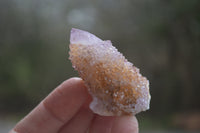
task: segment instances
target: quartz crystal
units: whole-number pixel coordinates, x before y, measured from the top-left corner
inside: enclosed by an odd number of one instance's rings
[[[139,69],[135,67],[132,63],[128,62],[122,54],[112,45],[111,41],[104,41],[100,39],[94,35],[88,32],[73,28],[71,31],[70,42],[70,47],[69,58],[71,61],[74,68],[78,71],[80,76],[84,81],[84,82],[87,87],[89,92],[93,98],[93,100],[90,104],[90,109],[95,113],[105,116],[135,115],[135,114],[149,109],[150,100],[149,87],[149,81],[139,73]]]

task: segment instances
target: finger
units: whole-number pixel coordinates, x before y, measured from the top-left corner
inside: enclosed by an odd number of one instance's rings
[[[82,79],[78,78],[71,78],[59,86],[60,89],[57,89],[47,97],[44,101],[44,105],[55,117],[59,119],[63,122],[65,123],[71,119],[78,111],[83,104],[87,100],[88,96],[89,95]]]
[[[89,128],[90,132],[91,133],[111,133],[111,129],[114,121],[115,119],[115,117],[107,117],[109,116],[105,117],[96,115],[93,121],[90,130]]]
[[[90,133],[138,133],[138,127],[137,118],[136,120],[135,116],[125,116],[115,117],[111,117],[99,116],[97,115],[93,122],[93,124],[91,126]]]
[[[57,132],[60,128],[62,126],[72,118],[78,111],[87,98],[88,94],[84,85],[83,81],[79,78],[72,78],[64,82],[59,86],[51,93],[28,115],[15,126],[14,130],[19,133],[37,133],[35,132],[42,133],[53,133]]]
[[[12,133],[45,133],[56,133],[59,129],[60,127],[63,123],[59,120],[53,116],[52,115],[49,111],[47,111],[43,104],[39,104],[35,109],[22,120],[14,127],[13,131],[9,132]]]
[[[90,125],[94,115],[92,111],[89,108],[89,103],[91,102],[91,98],[90,96],[87,102],[79,111],[67,124],[66,122],[66,125],[62,127],[62,129],[58,132],[61,133],[86,133]]]
[[[138,124],[137,120],[135,116],[124,116],[120,117],[116,117],[116,118],[113,125],[112,129],[112,133],[138,133]]]

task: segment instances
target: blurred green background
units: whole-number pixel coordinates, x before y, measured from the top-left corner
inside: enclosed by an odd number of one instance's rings
[[[155,0],[103,0],[99,1],[93,0],[45,0],[41,1],[33,0],[1,0],[0,3],[0,121],[13,118],[17,121],[25,115],[59,84],[70,77],[77,76],[77,72],[74,71],[68,58],[70,29],[73,27],[88,31],[105,40],[111,40],[116,47],[124,54],[129,61],[133,62],[135,66],[139,67],[142,74],[148,78],[150,82],[150,90],[152,97],[150,110],[137,115],[139,122],[141,131],[167,131],[176,130],[195,131],[200,130],[200,45],[200,0]]]

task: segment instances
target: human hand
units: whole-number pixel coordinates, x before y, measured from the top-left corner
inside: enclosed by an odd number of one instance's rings
[[[92,99],[88,93],[87,89],[84,85],[83,81],[79,78],[72,78],[67,80],[60,85],[52,92],[36,107],[23,119],[18,123],[16,125],[10,133],[88,133],[138,133],[138,125],[137,120],[135,116],[100,116],[92,112],[89,108],[89,104]]]

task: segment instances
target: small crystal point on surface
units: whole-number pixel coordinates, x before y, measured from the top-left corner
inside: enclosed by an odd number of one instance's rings
[[[122,54],[112,45],[111,41],[104,41],[92,34],[88,32],[73,28],[71,31],[70,42],[70,55],[69,59],[70,59],[74,68],[78,71],[80,76],[84,81],[87,87],[89,92],[93,98],[93,100],[90,105],[90,109],[95,113],[105,116],[134,115],[138,113],[149,109],[150,99],[151,97],[149,91],[149,81],[139,73],[139,69],[135,67],[132,63],[128,62]]]

